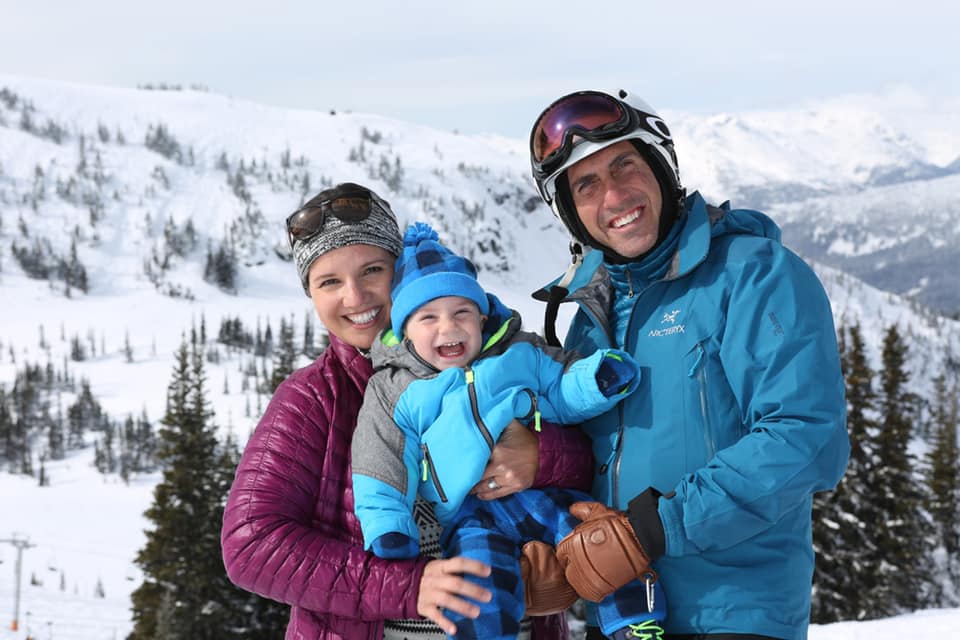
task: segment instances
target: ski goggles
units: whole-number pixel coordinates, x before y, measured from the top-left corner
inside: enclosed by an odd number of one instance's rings
[[[530,146],[531,156],[535,169],[543,175],[550,174],[568,158],[577,137],[596,142],[612,139],[623,135],[638,127],[638,118],[635,111],[610,95],[594,91],[580,91],[560,98],[545,109],[538,118],[531,133]]]
[[[388,204],[371,191],[355,183],[345,183],[330,191],[325,191],[311,199],[286,219],[286,228],[291,249],[296,241],[305,241],[321,232],[330,215],[346,223],[355,223],[367,219],[375,209],[392,218]]]

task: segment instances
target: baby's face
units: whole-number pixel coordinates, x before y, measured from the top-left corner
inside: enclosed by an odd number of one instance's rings
[[[481,315],[476,304],[469,299],[457,296],[445,296],[433,300],[423,305],[410,315],[404,328],[404,334],[411,342],[417,354],[428,363],[440,370],[468,365],[480,352],[482,345],[482,326],[486,316]]]

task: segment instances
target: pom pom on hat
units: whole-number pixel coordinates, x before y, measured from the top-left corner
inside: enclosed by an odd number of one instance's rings
[[[486,293],[477,281],[477,270],[471,261],[452,252],[440,243],[438,233],[426,223],[417,222],[409,226],[403,238],[403,248],[397,260],[393,280],[391,318],[392,329],[397,336],[402,336],[404,326],[410,315],[423,305],[437,298],[449,296],[459,296],[470,300],[476,304],[482,314],[487,315],[489,311],[489,302]]]
[[[414,247],[419,243],[423,241],[431,240],[439,243],[439,237],[435,230],[427,224],[422,222],[416,222],[409,226],[404,235],[403,240],[404,247]]]

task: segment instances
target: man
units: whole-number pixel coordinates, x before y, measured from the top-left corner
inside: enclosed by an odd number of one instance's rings
[[[548,337],[560,301],[575,301],[580,307],[567,334],[565,347],[587,353],[610,346],[626,350],[641,367],[641,386],[615,409],[584,424],[597,458],[593,495],[601,504],[578,515],[585,521],[557,546],[557,555],[570,583],[582,595],[597,596],[635,576],[624,568],[649,563],[658,573],[667,597],[666,637],[708,639],[806,639],[814,561],[811,539],[811,494],[834,487],[845,469],[849,448],[845,425],[844,387],[829,302],[815,274],[801,259],[780,244],[777,225],[760,212],[708,206],[699,194],[685,195],[668,126],[647,104],[626,94],[585,91],[561,97],[540,115],[531,134],[531,168],[540,193],[573,237],[573,263],[565,276],[536,295],[548,301]],[[603,638],[595,628],[587,638]],[[594,250],[582,257],[582,244]]]

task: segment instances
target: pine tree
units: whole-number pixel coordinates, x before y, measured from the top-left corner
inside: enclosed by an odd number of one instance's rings
[[[252,624],[253,596],[239,590],[228,581],[222,565],[219,535],[224,503],[237,458],[229,448],[218,445],[206,395],[203,359],[194,339],[192,349],[185,340],[178,351],[167,400],[158,456],[164,468],[162,480],[155,489],[153,503],[145,514],[154,527],[148,531],[145,545],[138,553],[136,562],[144,574],[144,581],[132,595],[134,627],[130,640],[171,639],[213,640],[224,637],[239,638],[281,638],[283,629],[254,629]]]
[[[932,578],[932,538],[928,535],[922,512],[923,501],[922,484],[912,475],[917,463],[909,449],[912,423],[915,418],[906,385],[909,377],[905,367],[907,348],[895,324],[886,331],[883,342],[881,379],[879,399],[880,427],[877,437],[876,463],[870,478],[872,499],[882,513],[882,519],[873,523],[876,554],[873,561],[878,568],[878,580],[872,596],[878,608],[877,617],[923,608],[937,599]]]
[[[859,325],[841,329],[839,343],[846,390],[847,412],[847,425],[851,446],[851,452],[847,469],[835,491],[816,495],[814,501],[813,531],[816,559],[811,616],[813,622],[822,624],[842,620],[871,618],[876,607],[870,600],[877,578],[877,568],[871,560],[875,557],[873,537],[875,523],[882,521],[882,514],[878,513],[870,497],[867,482],[871,472],[873,455],[872,435],[876,427],[872,418],[876,396],[873,390],[873,374],[867,361],[864,343]]]
[[[305,314],[304,329],[303,348],[302,353],[311,359],[315,359],[318,354],[315,342],[314,331],[313,316],[311,312],[307,311]]]
[[[281,316],[279,336],[279,344],[274,354],[273,370],[270,379],[270,389],[272,393],[293,371],[297,354],[294,342],[294,331],[292,319],[289,323]]]
[[[179,349],[172,379],[168,389],[167,408],[162,424],[159,457],[164,467],[163,479],[155,489],[153,503],[145,514],[155,527],[147,533],[146,545],[138,552],[136,561],[144,573],[144,582],[132,595],[135,627],[130,639],[155,638],[165,596],[170,604],[167,638],[216,638],[229,621],[223,618],[222,594],[226,588],[219,563],[219,546],[210,544],[212,520],[217,515],[209,498],[210,491],[216,484],[212,463],[215,459],[216,441],[203,394],[202,362],[184,341]],[[194,377],[194,370],[201,374],[198,381]]]
[[[947,573],[954,585],[960,584],[960,537],[960,470],[957,466],[960,453],[957,442],[958,418],[960,410],[957,384],[948,386],[945,375],[941,374],[934,381],[933,431],[931,447],[926,456],[926,470],[929,501],[927,507],[937,530],[937,544],[945,551]]]

